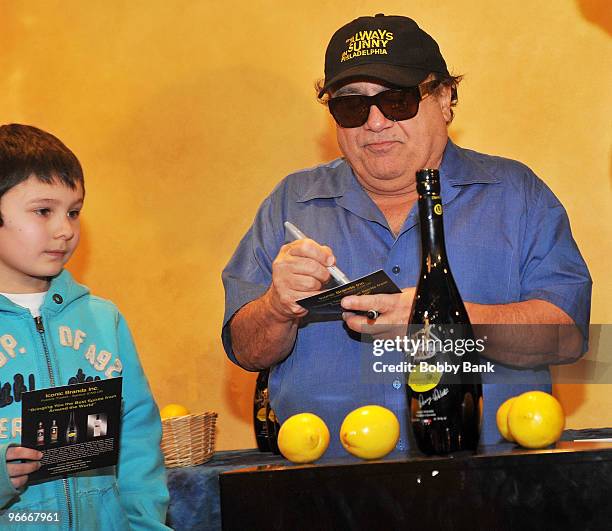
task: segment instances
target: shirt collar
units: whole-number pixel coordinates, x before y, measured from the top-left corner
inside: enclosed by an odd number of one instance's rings
[[[317,177],[309,180],[304,184],[304,180],[298,183],[297,197],[296,201],[299,203],[306,202],[315,199],[322,199],[339,197],[344,196],[348,189],[360,186],[353,173],[351,168],[344,158],[339,158],[315,168],[312,171],[319,174]]]
[[[486,166],[480,163],[478,153],[472,151],[459,148],[449,139],[446,145],[440,170],[441,177],[443,202],[446,203],[456,196],[459,190],[454,191],[449,189],[474,184],[488,184],[499,183],[500,179],[489,171]],[[350,166],[345,159],[341,158],[313,169],[325,169],[320,178],[310,180],[303,188],[297,191],[297,203],[305,202],[315,199],[335,198],[354,193],[362,195],[363,191]]]
[[[297,190],[297,203],[305,202],[316,199],[326,199],[335,198],[337,204],[363,218],[380,224],[385,227],[389,226],[383,214],[359,183],[348,163],[342,158],[318,167],[313,171],[322,170],[316,178],[305,181],[304,188]],[[481,155],[475,152],[457,147],[449,138],[445,148],[440,168],[441,182],[441,193],[443,205],[448,204],[459,194],[463,186],[478,184],[492,184],[500,182],[499,178],[490,172],[484,164],[480,162]],[[400,234],[416,225],[418,221],[417,209],[415,204],[408,215]]]
[[[70,303],[79,298],[89,293],[89,289],[81,284],[76,283],[70,273],[64,269],[57,276],[52,279],[43,303],[40,309],[50,313],[57,313]],[[5,297],[0,294],[0,312],[5,311],[11,313],[29,313],[29,310],[15,304]]]
[[[499,178],[490,172],[489,170],[480,160],[481,155],[475,152],[457,147],[449,138],[445,149],[440,169],[440,177],[442,204],[445,205],[451,202],[460,192],[462,187],[477,184],[492,184],[500,182]]]
[[[459,186],[475,184],[488,184],[499,183],[500,179],[496,175],[492,174],[486,166],[480,160],[482,156],[476,152],[458,147],[449,139],[446,145],[440,170],[441,178],[442,182],[446,181],[452,186]],[[487,159],[490,165],[490,156]]]
[[[365,219],[379,223],[386,227],[386,221],[382,213],[362,187],[355,176],[350,166],[345,159],[341,158],[317,167],[312,170],[316,174],[313,178],[298,184],[304,187],[297,190],[297,203],[318,199],[335,199],[338,205]]]

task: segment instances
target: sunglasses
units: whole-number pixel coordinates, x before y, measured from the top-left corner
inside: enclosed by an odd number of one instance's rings
[[[344,128],[353,128],[362,126],[368,119],[371,106],[375,105],[387,119],[394,121],[401,121],[413,118],[418,112],[420,102],[428,96],[439,83],[436,79],[412,87],[386,90],[372,96],[360,95],[349,95],[330,98],[328,102],[329,109],[337,124]]]

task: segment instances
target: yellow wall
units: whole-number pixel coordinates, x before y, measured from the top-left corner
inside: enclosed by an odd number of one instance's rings
[[[223,307],[220,271],[250,223],[261,200],[286,173],[337,156],[332,121],[313,98],[312,82],[321,74],[325,45],[336,27],[359,15],[380,12],[411,15],[437,38],[451,69],[465,75],[451,136],[461,145],[522,160],[546,180],[567,208],[575,236],[595,278],[592,321],[612,323],[611,286],[608,275],[611,235],[610,157],[611,21],[604,1],[425,1],[283,2],[242,0],[228,3],[208,1],[0,1],[0,122],[32,123],[57,134],[78,154],[86,171],[87,191],[83,243],[70,268],[96,292],[114,300],[129,319],[158,403],[181,402],[195,411],[211,409],[219,412],[219,448],[251,447],[250,404],[254,375],[243,372],[226,361],[219,338]],[[612,395],[609,386],[563,387],[558,390],[570,412],[569,426],[612,425]]]

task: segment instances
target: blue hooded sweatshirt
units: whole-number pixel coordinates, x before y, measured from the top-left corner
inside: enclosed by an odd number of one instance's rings
[[[161,429],[159,414],[141,366],[126,322],[113,303],[91,295],[86,287],[75,282],[68,271],[64,271],[53,279],[40,311],[40,318],[34,319],[29,311],[0,296],[0,529],[23,529],[23,524],[9,524],[7,512],[58,512],[61,521],[57,526],[45,524],[44,529],[93,530],[143,530],[168,529],[164,524],[169,495],[167,490],[164,464],[160,449]],[[71,384],[123,376],[123,407],[118,466],[83,472],[67,477],[29,485],[20,490],[13,488],[7,472],[6,453],[9,446],[21,445],[21,396],[24,391]]]

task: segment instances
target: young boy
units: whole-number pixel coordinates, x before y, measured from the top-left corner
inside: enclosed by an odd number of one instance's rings
[[[125,320],[112,303],[91,295],[86,287],[76,283],[64,266],[76,248],[79,240],[79,215],[84,199],[84,181],[80,163],[72,152],[54,136],[31,126],[12,124],[0,126],[0,529],[10,528],[8,513],[57,512],[61,521],[59,528],[87,530],[167,529],[164,524],[168,498],[163,461],[160,450],[161,428],[158,412],[141,367]],[[119,462],[116,468],[94,470],[36,484],[28,484],[28,475],[40,467],[41,452],[20,446],[21,418],[21,396],[24,391],[66,385],[85,380],[110,378],[123,376],[123,404]],[[24,524],[15,523],[15,529],[22,529]]]

